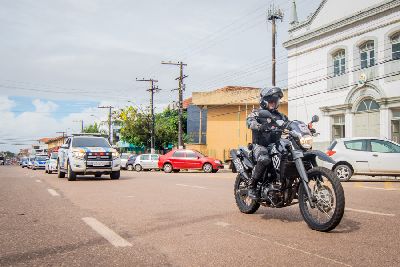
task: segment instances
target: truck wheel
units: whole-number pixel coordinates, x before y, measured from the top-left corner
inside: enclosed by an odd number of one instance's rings
[[[115,180],[120,178],[120,171],[113,171],[110,175],[111,180]]]
[[[68,171],[67,169],[68,173],[68,181],[75,181],[76,179],[76,173],[72,171],[69,161],[67,165]]]
[[[57,169],[58,173],[57,177],[60,178],[65,178],[65,173],[61,171],[60,163],[58,161],[57,165]]]

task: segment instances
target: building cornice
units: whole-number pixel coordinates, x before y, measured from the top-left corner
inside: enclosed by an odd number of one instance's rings
[[[320,27],[314,30],[300,36],[290,39],[282,44],[285,48],[289,48],[295,45],[302,43],[319,36],[341,28],[360,21],[372,16],[373,16],[400,6],[400,0],[387,0],[387,1],[360,11],[354,14]],[[300,29],[301,28],[309,25],[318,13],[314,13],[314,15],[310,19],[303,23],[297,25],[288,32],[292,32],[296,29]],[[326,1],[320,4],[321,8]]]

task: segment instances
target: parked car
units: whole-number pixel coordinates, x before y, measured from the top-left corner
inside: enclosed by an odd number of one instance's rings
[[[130,155],[126,164],[126,169],[130,171],[133,171],[134,169],[134,164],[137,157],[137,155]]]
[[[21,159],[21,167],[23,168],[27,167],[28,163],[28,159],[29,158],[25,157]]]
[[[158,164],[159,168],[164,170],[164,172],[169,173],[174,172],[178,172],[182,169],[198,169],[202,170],[207,173],[216,173],[219,169],[223,169],[224,167],[221,161],[213,158],[202,155],[200,152],[193,150],[189,150],[177,149],[179,150],[174,150],[160,157]]]
[[[0,156],[0,165],[5,165],[5,157],[4,156]]]
[[[32,169],[33,165],[34,157],[30,157],[29,156],[27,165],[28,169]]]
[[[45,169],[45,164],[47,159],[48,159],[47,155],[39,155],[35,156],[35,157],[33,161],[32,168],[33,170],[40,169]]]
[[[156,154],[143,154],[138,156],[137,156],[134,163],[134,169],[138,172],[145,170],[159,169],[158,164],[159,159],[160,155]]]
[[[92,134],[80,134],[67,138],[66,143],[62,145],[58,152],[57,166],[58,176],[60,178],[64,178],[67,173],[68,181],[75,181],[78,174],[79,175],[95,175],[95,177],[100,177],[105,174],[109,174],[111,179],[120,179],[120,156],[117,150],[111,147],[111,146],[106,138]]]
[[[392,141],[383,139],[373,138],[342,138],[340,139],[334,140],[328,148],[327,155],[331,156],[337,163],[333,166],[329,166],[335,173],[341,181],[347,181],[354,175],[383,176],[400,176],[400,166],[399,162],[400,156],[400,145]]]
[[[128,153],[122,153],[121,156],[121,169],[126,169],[127,167],[127,162],[130,156],[130,154]]]
[[[57,162],[58,154],[57,152],[53,152],[49,155],[51,156],[46,160],[45,167],[45,173],[51,174],[53,171],[57,171]]]

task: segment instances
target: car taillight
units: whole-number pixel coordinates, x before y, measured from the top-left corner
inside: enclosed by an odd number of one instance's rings
[[[329,156],[331,156],[335,154],[336,152],[337,151],[329,150],[325,153]]]

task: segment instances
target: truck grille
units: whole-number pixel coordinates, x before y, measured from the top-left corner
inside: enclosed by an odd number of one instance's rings
[[[88,152],[90,153],[86,153],[86,156],[87,166],[91,168],[107,168],[111,167],[112,161],[112,153],[110,152]]]

